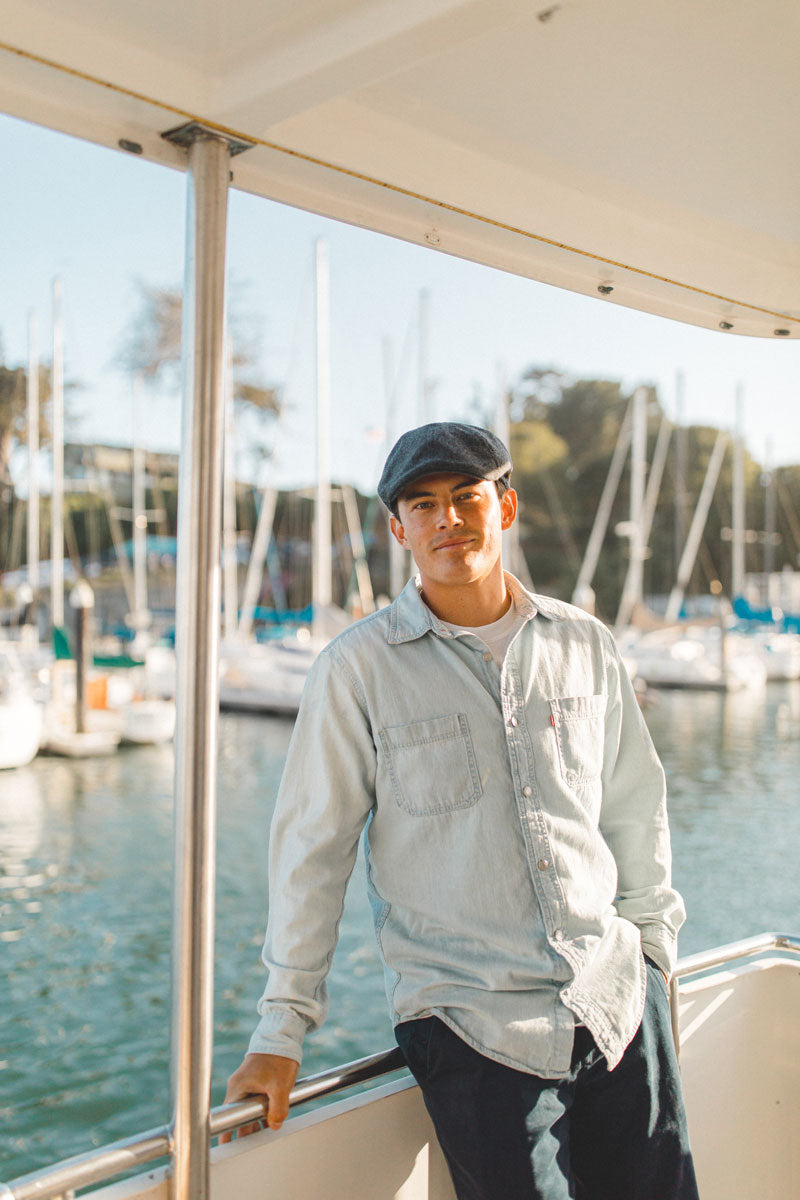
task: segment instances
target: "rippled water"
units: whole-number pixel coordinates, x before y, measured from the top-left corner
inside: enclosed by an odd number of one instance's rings
[[[106,1142],[168,1121],[169,964],[172,856],[172,753],[170,748],[131,748],[112,758],[75,763],[40,757],[30,767],[0,776],[0,1176],[5,1179]],[[764,698],[664,692],[645,715],[669,776],[676,885],[683,891],[690,915],[680,944],[683,954],[768,929],[800,931],[800,890],[795,856],[800,837],[800,687],[775,684]],[[226,1077],[239,1062],[255,1021],[254,1007],[263,983],[259,956],[266,911],[265,863],[268,821],[291,729],[289,721],[228,715],[221,720],[216,955],[214,1103],[221,1102]],[[391,1035],[366,899],[358,882],[350,893],[331,979],[331,1017],[308,1047],[303,1071],[312,1071],[390,1045]]]

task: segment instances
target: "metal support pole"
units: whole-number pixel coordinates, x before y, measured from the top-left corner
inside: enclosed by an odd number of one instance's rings
[[[175,879],[173,933],[173,1005],[171,1079],[172,1103],[170,1193],[173,1200],[207,1200],[209,1193],[209,1127],[213,1024],[214,862],[216,796],[220,567],[223,436],[225,248],[231,144],[219,135],[195,125],[167,136],[188,148],[187,235],[183,316],[183,407],[179,487],[176,650],[178,719],[175,776]]]

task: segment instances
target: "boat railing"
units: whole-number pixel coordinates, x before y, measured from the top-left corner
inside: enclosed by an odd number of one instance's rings
[[[25,1175],[0,1186],[0,1200],[73,1200],[76,1190],[104,1182],[171,1154],[173,1140],[170,1127],[163,1126],[66,1160],[54,1166]],[[393,1048],[301,1079],[292,1090],[289,1106],[293,1108],[311,1101],[334,1095],[356,1085],[371,1082],[404,1068],[405,1064],[399,1049]],[[800,938],[784,934],[766,933],[681,959],[676,968],[671,984],[673,1027],[678,1045],[677,1021],[679,984],[682,980],[724,967],[735,961],[776,952],[800,953]],[[210,1114],[209,1136],[215,1138],[264,1118],[262,1100],[252,1099],[214,1108]]]
[[[54,1166],[27,1174],[0,1186],[0,1200],[72,1200],[78,1189],[105,1182],[119,1175],[171,1155],[173,1146],[172,1130],[165,1125],[70,1158]],[[395,1047],[298,1080],[290,1095],[290,1108],[330,1096],[362,1083],[370,1082],[405,1068],[405,1062],[399,1049]],[[214,1108],[210,1114],[209,1137],[217,1137],[264,1118],[266,1109],[260,1100],[252,1099]]]
[[[670,983],[670,999],[673,1034],[677,1051],[680,1055],[679,1011],[678,996],[681,981],[728,965],[734,961],[775,952],[786,952],[800,954],[800,938],[785,934],[766,933],[726,944],[712,950],[684,957],[677,964]]]

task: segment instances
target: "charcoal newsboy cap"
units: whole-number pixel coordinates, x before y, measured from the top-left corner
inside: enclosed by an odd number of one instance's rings
[[[401,436],[388,455],[378,487],[378,495],[388,508],[392,509],[404,489],[415,479],[439,473],[456,474],[495,481],[510,473],[512,465],[508,450],[498,437],[485,429],[458,422],[435,422],[412,429]]]

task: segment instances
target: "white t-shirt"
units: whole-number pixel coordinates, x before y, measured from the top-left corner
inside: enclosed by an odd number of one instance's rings
[[[476,636],[486,645],[498,667],[502,669],[505,654],[508,647],[522,621],[517,612],[513,597],[511,597],[511,602],[506,613],[496,621],[489,624],[477,627],[469,627],[445,621],[440,622],[457,635],[467,633]]]

